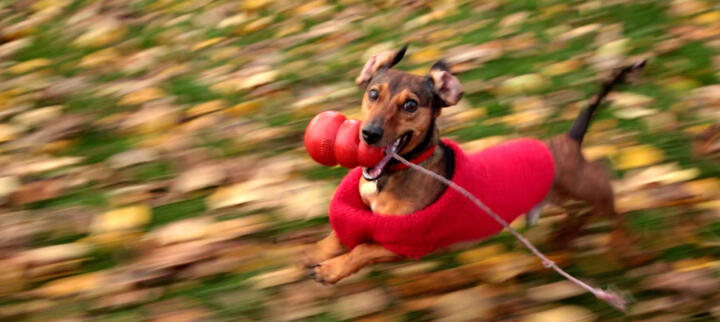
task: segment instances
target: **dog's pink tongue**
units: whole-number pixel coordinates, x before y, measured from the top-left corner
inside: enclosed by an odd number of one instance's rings
[[[397,148],[397,144],[392,144],[387,146],[384,150],[384,155],[382,159],[373,167],[365,170],[370,179],[371,178],[375,179],[379,177],[382,173],[384,169],[388,162],[392,159],[395,152]]]
[[[392,147],[388,147],[386,150],[385,155],[376,166],[372,167],[368,172],[371,176],[372,177],[377,177],[381,175],[384,168],[391,159],[392,159],[393,155],[393,151]]]

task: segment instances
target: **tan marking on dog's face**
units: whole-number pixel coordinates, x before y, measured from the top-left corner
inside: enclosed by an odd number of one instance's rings
[[[383,147],[393,143],[397,139],[407,133],[412,133],[411,138],[400,153],[405,154],[421,143],[435,118],[439,115],[441,109],[432,107],[434,95],[425,77],[394,70],[387,70],[374,77],[364,92],[362,104],[362,123],[361,128],[369,124],[379,127],[383,129],[383,136],[375,145]],[[372,99],[370,91],[377,91],[377,99]],[[406,108],[412,105],[411,101],[415,102],[416,108]],[[411,105],[404,106],[407,103]]]

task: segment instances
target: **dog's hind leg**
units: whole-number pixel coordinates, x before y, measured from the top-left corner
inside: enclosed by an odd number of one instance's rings
[[[556,183],[558,188],[570,199],[583,201],[592,206],[592,210],[584,214],[570,215],[570,221],[558,233],[555,240],[558,245],[566,246],[577,237],[585,224],[590,218],[604,216],[614,220],[616,228],[620,229],[624,226],[622,216],[615,211],[614,195],[608,169],[600,162],[588,162],[581,155],[577,155],[577,162],[574,167],[562,168],[562,175]]]
[[[547,200],[543,200],[532,208],[526,215],[525,217],[526,221],[525,222],[526,228],[528,228],[534,226],[537,222],[544,207],[547,203]]]

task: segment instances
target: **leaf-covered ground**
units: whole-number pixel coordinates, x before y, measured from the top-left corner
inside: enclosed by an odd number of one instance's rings
[[[715,0],[601,0],[367,1],[343,0],[287,1],[71,0],[0,0],[0,321],[251,321],[258,320],[467,321],[708,321],[720,319],[720,7]],[[547,208],[538,225],[523,232],[566,270],[597,286],[611,285],[634,299],[626,316],[547,270],[507,233],[422,260],[372,266],[331,288],[314,283],[295,265],[299,248],[327,234],[327,202],[346,169],[322,167],[311,161],[302,147],[303,129],[312,115],[332,108],[357,117],[361,94],[352,82],[368,55],[406,44],[410,52],[399,68],[423,74],[435,60],[445,57],[466,88],[466,97],[456,106],[445,110],[441,123],[444,134],[475,150],[517,136],[545,137],[565,131],[582,106],[615,67],[642,59],[650,59],[643,75],[613,94],[598,114],[586,140],[585,155],[614,168],[617,208],[626,216],[634,247],[625,253],[608,245],[612,222],[602,217],[583,227],[582,237],[564,249],[549,249],[547,241],[568,217],[562,209]]]

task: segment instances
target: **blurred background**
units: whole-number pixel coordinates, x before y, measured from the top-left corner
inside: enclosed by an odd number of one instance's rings
[[[344,0],[284,1],[79,0],[0,0],[0,321],[337,321],[354,319],[360,321],[711,321],[720,319],[720,6],[715,0],[602,0],[366,1]],[[303,130],[312,115],[332,108],[357,118],[362,93],[352,82],[369,55],[410,43],[408,56],[396,67],[424,75],[435,60],[445,57],[466,88],[466,96],[457,106],[445,109],[440,124],[444,136],[458,141],[472,151],[518,136],[546,137],[563,132],[615,67],[649,58],[644,74],[612,94],[594,121],[585,143],[585,155],[613,168],[618,211],[625,213],[634,248],[626,253],[608,247],[611,222],[601,217],[585,226],[581,238],[564,248],[547,254],[570,272],[592,284],[626,291],[634,301],[625,316],[548,270],[507,233],[417,261],[374,265],[332,287],[319,286],[295,265],[299,248],[328,234],[327,205],[335,187],[347,169],[319,166],[308,157],[302,145]],[[547,207],[538,225],[524,233],[543,250],[567,215],[563,210]]]

